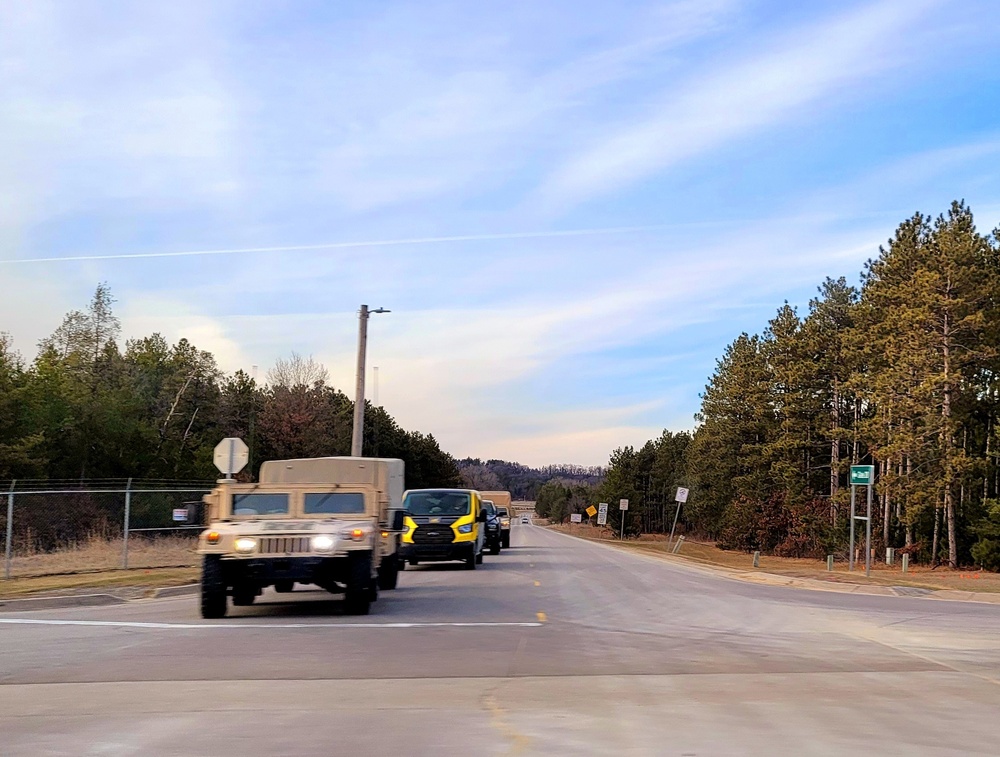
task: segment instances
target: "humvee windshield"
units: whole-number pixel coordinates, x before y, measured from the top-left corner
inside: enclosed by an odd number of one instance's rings
[[[364,494],[359,492],[334,492],[330,493],[305,493],[304,498],[304,513],[308,515],[315,514],[363,514],[365,510]]]
[[[232,500],[233,516],[248,516],[265,515],[288,514],[289,510],[289,495],[285,493],[267,493],[253,492],[255,493],[234,494]]]
[[[460,515],[469,514],[471,507],[471,499],[469,493],[459,492],[410,492],[404,500],[404,509],[414,515]]]
[[[505,517],[509,516],[508,508],[506,507],[498,507],[497,510],[499,515]]]

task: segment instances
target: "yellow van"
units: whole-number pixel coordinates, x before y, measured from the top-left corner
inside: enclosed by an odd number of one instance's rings
[[[469,570],[482,563],[485,538],[485,526],[486,514],[479,491],[467,489],[418,489],[403,492],[404,531],[399,549],[400,558],[415,566],[421,562],[462,561]]]

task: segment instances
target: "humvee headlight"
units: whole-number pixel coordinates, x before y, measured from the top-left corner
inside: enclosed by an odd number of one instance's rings
[[[462,525],[457,528],[458,532],[464,534],[468,534],[472,532],[473,528],[473,523],[468,523]]]
[[[335,542],[332,536],[326,535],[318,535],[313,537],[311,542],[313,550],[319,552],[328,552],[332,550]]]
[[[245,537],[235,539],[234,548],[237,553],[246,554],[253,552],[257,544],[256,539]]]

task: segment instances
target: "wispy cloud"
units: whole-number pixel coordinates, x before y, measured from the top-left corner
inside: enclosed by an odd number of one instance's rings
[[[651,115],[612,131],[555,170],[540,186],[535,200],[553,208],[563,208],[613,193],[688,159],[787,118],[878,71],[901,62],[893,53],[891,42],[935,3],[889,1],[866,7],[810,27],[782,33],[777,43],[761,45],[762,51],[737,60],[730,60],[718,69],[663,93]]]

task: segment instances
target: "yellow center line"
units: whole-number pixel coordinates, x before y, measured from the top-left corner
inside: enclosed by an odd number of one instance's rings
[[[535,614],[538,620],[538,621],[543,623],[547,622],[547,617],[546,613],[540,611]]]
[[[534,582],[534,586],[537,587],[541,586],[540,585],[540,581],[535,580]]]

